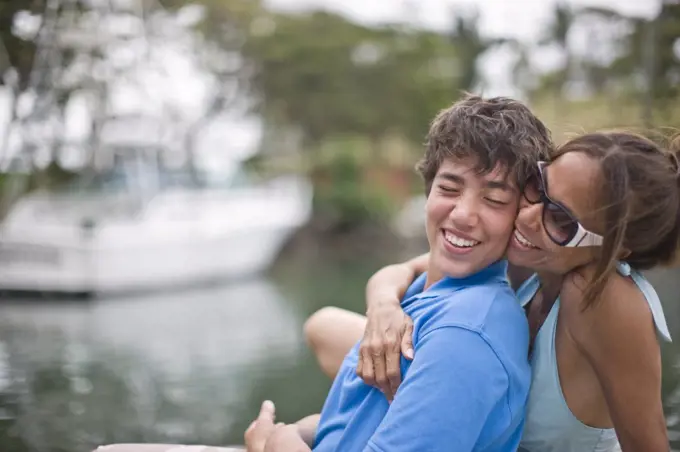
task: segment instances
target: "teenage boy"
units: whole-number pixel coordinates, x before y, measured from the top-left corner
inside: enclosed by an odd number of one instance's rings
[[[246,443],[251,452],[312,451],[305,439],[313,438],[313,450],[350,452],[435,451],[443,450],[504,452],[515,451],[520,441],[531,374],[527,356],[529,337],[527,321],[506,278],[507,263],[503,258],[516,217],[522,181],[550,144],[548,132],[540,121],[521,103],[507,98],[484,99],[470,95],[442,112],[433,121],[424,158],[419,165],[427,193],[426,226],[430,252],[429,271],[413,283],[402,300],[403,311],[414,320],[414,360],[401,359],[402,383],[391,404],[377,388],[367,385],[355,374],[360,355],[358,343],[346,356],[326,400],[318,424],[307,427],[274,425],[272,403],[265,403],[259,417],[246,433]]]

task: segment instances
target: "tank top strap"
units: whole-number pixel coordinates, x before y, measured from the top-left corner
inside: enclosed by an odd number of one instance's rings
[[[521,286],[517,289],[516,294],[517,297],[521,306],[521,307],[525,307],[532,299],[538,290],[540,286],[540,282],[536,273],[534,273],[527,279],[523,282]]]
[[[617,269],[618,273],[631,279],[637,286],[643,294],[650,308],[657,330],[664,340],[672,343],[672,338],[666,321],[661,302],[656,291],[646,278],[639,272],[633,269],[625,262],[617,262]],[[539,289],[540,285],[537,274],[533,274],[517,289],[516,295],[522,308],[529,303]]]
[[[650,308],[656,328],[664,340],[672,343],[672,340],[663,310],[661,302],[656,291],[652,285],[641,273],[631,268],[630,265],[624,262],[617,262],[617,270],[620,274],[631,278],[643,294]]]

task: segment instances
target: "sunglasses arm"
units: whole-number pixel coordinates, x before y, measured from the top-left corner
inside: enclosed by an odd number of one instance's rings
[[[583,247],[598,246],[602,245],[603,241],[603,237],[597,234],[588,231],[579,224],[579,228],[576,234],[572,240],[564,246],[567,247]]]

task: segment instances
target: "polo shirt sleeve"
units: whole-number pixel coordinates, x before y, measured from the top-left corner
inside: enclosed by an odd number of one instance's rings
[[[428,332],[418,341],[412,363],[385,417],[369,441],[365,451],[372,452],[446,450],[461,452],[472,451],[477,443],[485,423],[500,405],[509,411],[507,394],[509,381],[506,370],[491,347],[478,332],[456,326],[443,326]]]

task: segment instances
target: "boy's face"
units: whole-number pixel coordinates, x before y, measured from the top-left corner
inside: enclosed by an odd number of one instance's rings
[[[475,169],[476,161],[472,158],[459,160],[447,159],[441,164],[433,181],[426,205],[426,220],[427,235],[430,247],[430,280],[435,281],[445,276],[461,278],[474,274],[497,261],[503,257],[510,238],[517,213],[520,194],[517,186],[506,177],[506,172],[503,168],[497,167],[487,174],[481,175]]]

